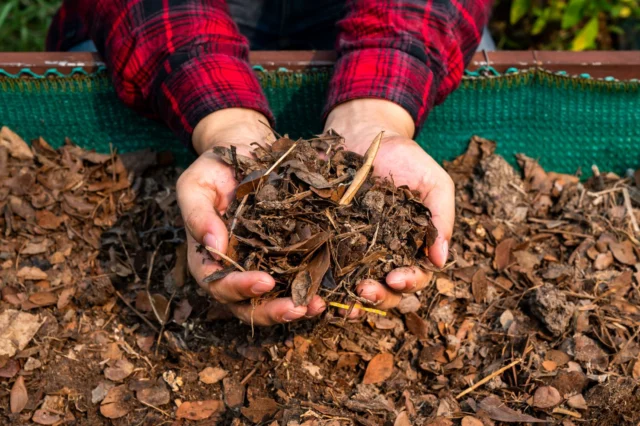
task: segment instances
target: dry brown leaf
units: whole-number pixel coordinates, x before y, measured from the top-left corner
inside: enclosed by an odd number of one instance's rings
[[[551,386],[542,386],[538,388],[534,394],[533,399],[533,403],[532,405],[538,408],[545,409],[552,408],[558,405],[562,402],[562,397],[557,389]]]
[[[557,366],[556,362],[551,360],[545,360],[547,361],[543,361],[542,364],[543,368],[547,371],[552,372],[556,370]]]
[[[23,376],[19,376],[14,383],[10,392],[10,409],[11,413],[20,413],[26,406],[28,402],[28,395]]]
[[[307,266],[297,274],[292,284],[292,297],[295,306],[308,305],[317,292],[324,276],[329,268],[330,264],[330,253],[328,244],[324,244],[318,250]]]
[[[29,243],[21,250],[21,255],[32,255],[45,253],[48,249],[53,243],[50,239],[45,239],[37,243],[33,242]]]
[[[483,426],[483,425],[482,421],[476,418],[469,416],[464,416],[461,422],[461,426]]]
[[[8,309],[0,314],[0,356],[12,357],[19,350],[23,350],[31,340],[43,323],[40,319],[40,316]]]
[[[193,308],[192,307],[187,299],[183,299],[177,303],[176,307],[173,314],[173,320],[178,324],[184,324],[191,314]]]
[[[478,408],[486,412],[489,417],[493,420],[511,423],[546,423],[546,420],[541,420],[526,414],[521,413],[510,408],[499,398],[493,394],[484,399],[478,404]]]
[[[628,239],[620,243],[614,242],[610,242],[609,246],[616,260],[621,263],[632,266],[637,263],[637,258],[635,254],[633,245]]]
[[[585,399],[582,394],[577,394],[572,396],[567,399],[567,405],[575,409],[587,410],[589,408],[587,404]]]
[[[254,424],[258,424],[267,421],[273,417],[278,410],[278,406],[277,402],[270,398],[258,398],[249,400],[249,407],[243,407],[240,412]]]
[[[632,372],[632,377],[637,380],[639,380],[640,378],[640,360],[636,360],[634,363],[633,369]]]
[[[611,252],[607,251],[606,253],[602,253],[598,254],[594,262],[594,268],[597,270],[604,270],[608,268],[613,264],[614,258]]]
[[[205,400],[204,401],[184,402],[178,408],[176,412],[176,417],[179,418],[196,421],[206,419],[214,415],[220,414],[225,411],[224,404],[221,400]]]
[[[514,262],[513,251],[517,243],[514,238],[509,238],[504,240],[499,243],[495,250],[494,262],[494,266],[499,272],[505,269]]]
[[[199,378],[202,383],[209,384],[214,384],[222,380],[228,375],[228,371],[218,367],[208,367],[204,369],[199,373]]]
[[[61,226],[68,217],[65,215],[57,216],[48,210],[39,210],[35,212],[36,222],[41,228],[48,230],[55,230]]]
[[[405,411],[402,411],[402,412],[398,414],[394,422],[394,426],[412,426],[412,424],[409,418],[409,417]]]
[[[43,425],[53,425],[61,421],[61,416],[57,414],[53,413],[53,414],[48,411],[43,409],[35,410],[33,417],[30,419],[35,423]]]
[[[405,315],[405,321],[407,329],[413,334],[420,339],[428,339],[428,330],[429,330],[427,322],[415,313],[411,312]]]
[[[419,310],[421,306],[419,299],[415,295],[411,294],[404,294],[397,308],[400,313],[403,314],[413,313]]]
[[[46,280],[48,276],[46,272],[42,271],[40,268],[32,266],[23,266],[17,273],[17,277],[27,280],[34,280],[32,281],[41,280]]]
[[[392,354],[386,353],[381,353],[372,358],[367,367],[362,384],[376,384],[381,383],[390,378],[393,372],[393,368],[394,358]]]
[[[27,143],[18,135],[5,126],[0,129],[0,146],[5,147],[11,156],[19,160],[28,160],[33,159],[34,155]]]
[[[43,307],[53,305],[57,303],[58,297],[52,292],[39,292],[31,295],[28,300],[35,305],[39,307]]]
[[[436,286],[438,293],[444,295],[448,297],[455,297],[454,291],[455,287],[454,283],[450,280],[446,278],[437,278],[436,281]]]
[[[4,366],[0,368],[0,377],[9,379],[14,377],[18,373],[20,369],[20,365],[18,361],[14,359],[9,359]]]
[[[126,359],[120,359],[115,362],[113,366],[105,368],[104,373],[105,377],[110,380],[115,382],[119,382],[131,375],[134,369],[134,365]]]
[[[146,388],[144,388],[136,392],[136,398],[140,401],[146,404],[156,406],[161,406],[169,403],[171,399],[170,393],[165,384],[159,381],[156,385]]]
[[[129,402],[131,399],[131,395],[126,385],[121,385],[111,388],[108,392],[106,396],[102,401],[100,408],[100,413],[105,417],[112,419],[120,418],[128,414],[131,409]]]

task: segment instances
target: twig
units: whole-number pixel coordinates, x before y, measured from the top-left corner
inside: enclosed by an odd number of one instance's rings
[[[243,379],[240,383],[241,386],[244,386],[257,371],[258,370],[258,366],[255,366]]]
[[[162,337],[164,333],[166,322],[161,323],[161,327],[156,344],[155,355],[156,356],[158,355],[158,351],[161,343]],[[169,314],[171,303],[177,292],[177,291],[178,290],[174,291],[169,300],[165,309],[164,315],[163,318],[167,318]]]
[[[269,176],[271,172],[273,172],[278,165],[294,150],[297,145],[299,141],[299,140],[295,142],[294,142],[290,148],[264,173],[263,177],[265,177]]]
[[[151,404],[149,404],[141,400],[137,400],[140,402],[144,405],[157,411],[170,418],[173,418],[173,416],[167,412]]]
[[[628,347],[635,339],[640,333],[640,327],[638,327],[638,328],[631,338],[629,338],[614,357],[611,363],[616,364],[621,353],[623,353]]]
[[[579,412],[573,411],[559,407],[557,407],[553,409],[552,413],[557,414],[562,414],[574,417],[575,418],[580,419],[583,417],[582,416]]]
[[[357,192],[365,181],[372,167],[380,146],[380,144],[384,133],[383,131],[378,134],[365,154],[365,161],[362,167],[357,171],[351,184],[348,188],[339,202],[339,205],[347,205],[351,203]]]
[[[115,292],[116,294],[124,304],[128,307],[138,316],[150,327],[151,327],[156,333],[160,331],[155,327],[155,325],[136,309],[119,293],[120,292],[116,290]]]
[[[246,271],[243,267],[227,256],[223,253],[211,247],[205,245],[205,249],[210,252],[218,256],[232,265],[239,270],[243,272],[247,272]]]
[[[243,198],[239,206],[234,215],[231,226],[229,231],[229,235],[233,234],[233,232],[237,223],[237,220],[241,213],[245,205],[248,198],[249,194],[246,194]]]
[[[456,396],[456,399],[459,399],[465,395],[473,391],[479,387],[485,384],[505,371],[518,364],[522,362],[522,359],[518,359],[494,372],[481,380],[472,386],[468,388]]]
[[[146,281],[146,293],[155,316],[158,321],[162,326],[165,322],[159,314],[152,297],[150,291],[150,284],[151,276],[153,271],[155,256],[156,258],[157,253],[162,245],[163,241],[162,240],[154,251],[150,260]]]
[[[640,228],[638,225],[636,218],[634,214],[628,189],[625,187],[623,187],[622,190],[624,198],[624,202],[627,214],[629,217],[635,234],[640,233]]]

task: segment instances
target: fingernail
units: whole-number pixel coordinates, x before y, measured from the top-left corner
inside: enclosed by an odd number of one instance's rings
[[[212,234],[208,233],[203,238],[203,244],[208,247],[210,247],[218,251],[220,251],[220,246],[218,241],[216,237]],[[212,257],[216,260],[220,261],[220,256],[216,254],[212,253],[210,253]]]
[[[299,306],[299,307],[294,308],[287,311],[282,317],[284,321],[289,322],[298,319],[303,316],[305,315],[307,308],[303,306]]]
[[[257,281],[251,288],[251,292],[255,295],[261,295],[271,290],[273,286],[272,283],[267,282],[263,281]]]
[[[449,255],[449,242],[445,240],[442,244],[441,248],[444,261],[445,264],[447,260]]]
[[[371,287],[364,287],[360,293],[360,296],[371,301],[374,301],[376,292],[375,288]]]
[[[401,279],[397,278],[393,278],[389,280],[387,280],[387,284],[391,287],[397,290],[401,290],[405,288],[406,286],[406,282]]]

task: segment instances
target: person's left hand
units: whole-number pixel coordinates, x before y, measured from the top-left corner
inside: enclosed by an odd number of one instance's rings
[[[434,244],[428,248],[428,257],[436,267],[443,267],[448,257],[449,244],[453,229],[455,212],[454,185],[446,171],[413,140],[414,126],[413,120],[406,110],[392,102],[376,99],[359,99],[341,104],[332,110],[327,119],[325,130],[332,129],[345,138],[346,149],[360,154],[364,154],[378,133],[384,131],[384,136],[374,163],[374,174],[383,177],[392,177],[396,186],[406,185],[410,188],[419,192],[426,207],[431,211],[433,222],[438,231],[438,236]],[[402,267],[389,272],[385,280],[387,285],[371,280],[365,280],[357,285],[356,294],[374,303],[376,307],[383,310],[390,309],[398,305],[402,297],[402,293],[411,293],[421,290],[428,284],[431,275],[417,267]],[[351,316],[357,316],[360,312],[354,311]]]

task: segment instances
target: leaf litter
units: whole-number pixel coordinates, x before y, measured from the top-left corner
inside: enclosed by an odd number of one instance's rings
[[[330,134],[306,142],[280,138],[272,148],[257,147],[254,158],[240,157],[227,150],[217,150],[243,180],[234,203],[224,214],[232,234],[229,257],[246,269],[268,271],[279,283],[272,296],[290,296],[305,305],[313,294],[348,305],[364,303],[352,290],[359,278],[381,279],[396,266],[417,265],[433,273],[430,285],[383,316],[369,314],[362,320],[347,320],[331,309],[319,320],[254,330],[230,318],[223,307],[206,296],[187,273],[184,225],[176,202],[175,183],[180,172],[165,153],[98,154],[80,149],[69,141],[56,151],[40,138],[28,145],[5,127],[0,135],[0,334],[0,375],[3,423],[70,424],[209,424],[348,425],[411,424],[472,426],[526,423],[636,425],[640,420],[640,378],[638,236],[634,230],[639,190],[635,178],[597,171],[589,180],[545,171],[535,160],[519,154],[521,173],[496,154],[494,142],[474,137],[466,153],[445,165],[456,183],[457,214],[449,264],[442,271],[431,266],[422,251],[429,240],[429,214],[412,191],[395,188],[392,181],[373,178],[369,169],[349,204],[339,203],[365,163],[365,158],[341,150],[338,135]],[[229,263],[224,274],[236,269]]]

